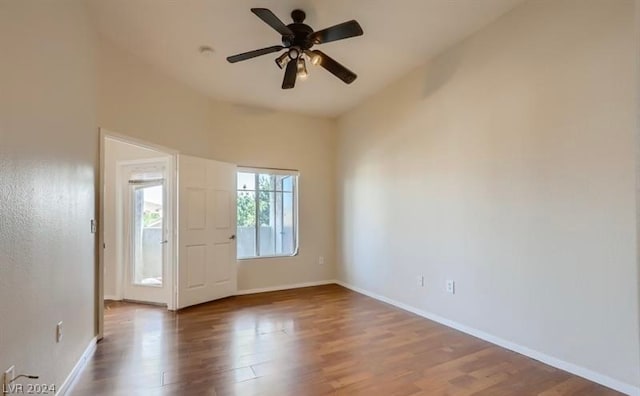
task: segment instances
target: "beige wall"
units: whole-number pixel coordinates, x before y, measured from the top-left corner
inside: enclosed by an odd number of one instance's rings
[[[90,232],[90,221],[95,215],[95,180],[98,146],[98,132],[96,126],[92,35],[83,5],[71,0],[62,2],[0,1],[0,160],[0,371],[14,364],[17,372],[39,375],[38,383],[61,385],[95,334],[95,238]],[[63,320],[65,335],[59,344],[55,339],[56,323]]]
[[[240,261],[238,265],[238,289],[243,290],[333,279],[335,272],[335,171],[335,122],[331,120],[268,110],[254,109],[211,100],[187,86],[173,80],[131,55],[102,40],[98,48],[98,124],[106,129],[174,149],[187,154],[250,166],[300,169],[299,218],[300,254],[295,257]],[[325,265],[318,265],[318,256],[325,256]]]
[[[300,169],[300,255],[292,258],[244,261],[239,264],[239,289],[249,289],[332,279],[335,274],[335,220],[339,219],[339,276],[344,281],[627,384],[640,386],[635,170],[638,82],[635,67],[632,0],[535,0],[525,4],[465,42],[384,90],[340,119],[337,140],[335,121],[232,105],[208,99],[104,41],[97,42],[97,77],[94,73],[93,38],[83,7],[73,0],[55,3],[0,0],[0,229],[0,371],[15,363],[17,371],[40,375],[39,382],[61,384],[94,334],[94,236],[89,233],[89,220],[95,216],[94,186],[97,160],[97,125],[189,154],[252,166]],[[55,324],[63,319],[65,332],[62,343],[55,344]],[[444,279],[456,280],[456,295],[444,293]],[[426,288],[416,286],[416,276],[425,274]],[[321,254],[328,264],[317,265]],[[340,203],[334,217],[336,194]]]
[[[527,3],[382,91],[339,119],[338,203],[340,280],[562,361],[612,383],[640,386],[635,176],[637,89],[633,0],[536,0]],[[445,293],[446,279],[456,280],[456,295]],[[417,287],[417,277],[424,274],[426,287]]]

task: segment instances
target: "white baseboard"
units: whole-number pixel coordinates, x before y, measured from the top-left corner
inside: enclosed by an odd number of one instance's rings
[[[122,299],[114,295],[104,295],[103,299],[106,300],[110,300],[117,301],[122,300]]]
[[[640,396],[640,388],[612,378],[608,376],[577,365],[572,363],[567,362],[540,352],[467,326],[445,318],[435,314],[421,310],[411,306],[375,293],[371,292],[341,281],[335,281],[335,283],[351,290],[410,312],[481,339],[504,348],[521,354],[549,365],[600,384],[626,394],[636,396]]]
[[[301,283],[275,286],[271,287],[259,288],[252,289],[238,290],[234,295],[241,295],[261,293],[275,291],[286,290],[300,288],[316,286],[322,285],[333,284],[338,283],[334,280],[324,280],[322,281],[307,282]]]
[[[97,342],[97,337],[94,337],[89,343],[85,350],[77,362],[72,370],[66,378],[56,393],[58,396],[63,396],[67,393],[78,377],[79,373],[83,370],[92,354],[93,354],[96,348]]]

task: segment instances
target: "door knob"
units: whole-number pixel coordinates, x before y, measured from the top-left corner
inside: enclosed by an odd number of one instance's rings
[[[165,241],[161,241],[160,244],[164,244],[168,243],[168,240],[163,240]]]
[[[233,236],[232,234],[229,238],[230,240],[234,240],[236,237],[235,233]]]

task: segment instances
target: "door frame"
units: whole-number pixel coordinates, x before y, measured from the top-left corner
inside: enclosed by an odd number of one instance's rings
[[[172,248],[168,258],[169,274],[171,278],[167,283],[169,289],[170,297],[167,302],[167,309],[176,310],[177,250],[177,159],[178,151],[176,150],[108,130],[104,128],[99,128],[99,154],[98,197],[98,267],[96,273],[97,294],[95,303],[97,315],[96,322],[97,332],[97,339],[101,340],[104,336],[104,256],[105,236],[104,223],[105,215],[104,211],[105,181],[105,142],[107,138],[161,152],[170,156],[169,164],[171,168],[167,170],[167,179],[168,183],[167,188],[167,207],[171,209],[170,220],[170,237]]]

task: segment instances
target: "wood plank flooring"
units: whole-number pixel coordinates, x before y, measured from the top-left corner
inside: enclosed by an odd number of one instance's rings
[[[335,285],[233,297],[171,313],[160,307],[120,302],[107,303],[105,311],[105,337],[69,394],[74,395],[230,395],[489,395],[617,395],[614,391],[415,315]]]

